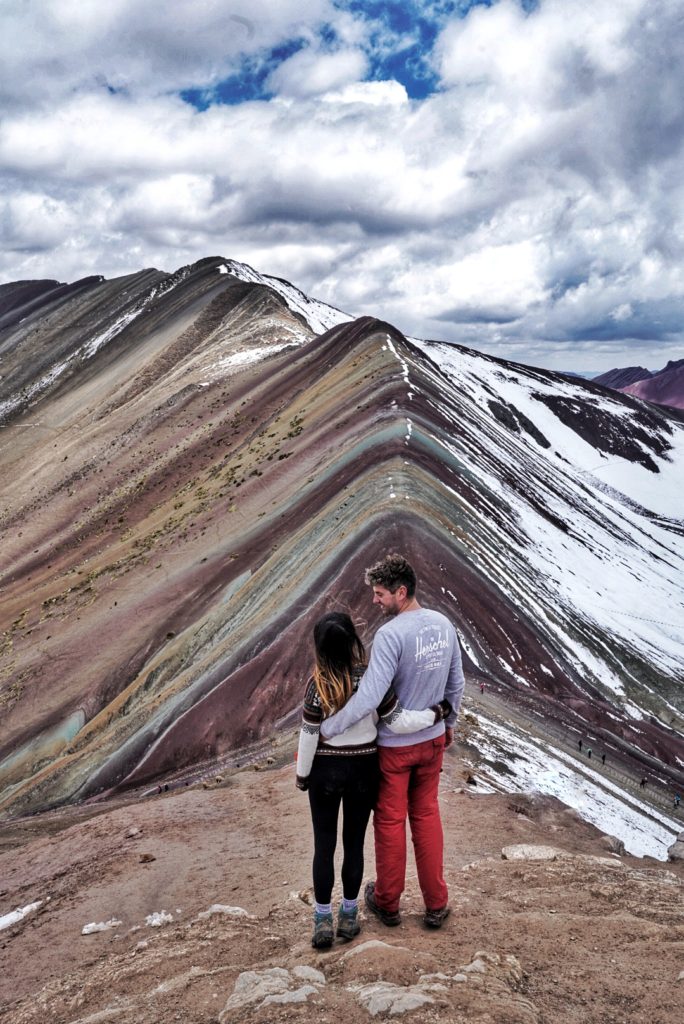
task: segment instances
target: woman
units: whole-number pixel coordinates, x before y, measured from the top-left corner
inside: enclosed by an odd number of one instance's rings
[[[316,949],[332,946],[334,934],[331,899],[334,880],[334,859],[340,803],[343,808],[343,860],[342,869],[343,901],[338,913],[337,937],[349,940],[361,931],[358,916],[358,895],[363,875],[363,848],[366,829],[378,788],[377,725],[380,718],[395,733],[410,733],[430,726],[452,712],[447,700],[420,712],[402,708],[391,687],[378,709],[329,742],[324,742],[319,735],[321,721],[342,708],[357,687],[366,666],[365,650],[349,615],[333,611],[319,619],[314,628],[315,666],[306,691],[297,759],[297,787],[308,791],[314,832],[313,876],[315,903],[312,944]]]

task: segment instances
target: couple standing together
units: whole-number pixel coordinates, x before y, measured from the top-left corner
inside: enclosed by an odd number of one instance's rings
[[[365,580],[373,589],[373,600],[387,620],[376,633],[369,662],[349,615],[337,612],[325,614],[314,626],[315,668],[306,690],[297,759],[297,787],[308,791],[314,834],[313,880],[315,901],[313,947],[331,947],[335,932],[331,902],[339,809],[343,807],[343,900],[337,916],[337,937],[348,940],[359,933],[358,900],[363,874],[363,845],[370,814],[374,809],[376,881],[366,883],[365,906],[388,927],[400,924],[399,904],[406,878],[406,816],[410,822],[419,882],[425,903],[424,924],[439,929],[449,913],[448,892],[443,876],[443,835],[437,795],[443,752],[453,741],[453,729],[465,685],[460,650],[454,627],[443,614],[421,607],[416,597],[416,574],[404,557],[392,553],[366,571]]]

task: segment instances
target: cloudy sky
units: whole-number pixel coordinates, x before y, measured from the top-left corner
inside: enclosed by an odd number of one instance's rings
[[[168,271],[207,255],[221,255],[247,262],[262,272],[285,277],[309,293],[356,315],[371,313],[389,320],[409,335],[458,341],[498,355],[552,368],[595,370],[636,363],[655,368],[684,355],[684,60],[684,5],[678,0],[306,0],[2,0],[0,7],[1,281],[43,277],[72,280],[95,272],[114,277],[152,265]]]

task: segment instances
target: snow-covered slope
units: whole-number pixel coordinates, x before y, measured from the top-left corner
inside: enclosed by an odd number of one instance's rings
[[[663,715],[681,713],[681,694],[676,695],[674,681],[684,670],[684,508],[684,425],[668,422],[664,438],[656,438],[650,421],[639,425],[639,411],[607,393],[599,395],[568,379],[490,360],[478,354],[443,344],[425,343],[420,348],[438,364],[462,401],[472,402],[473,414],[487,423],[498,415],[504,421],[484,441],[481,433],[469,454],[468,471],[479,476],[483,486],[506,502],[512,521],[499,542],[487,508],[479,516],[483,528],[492,532],[492,565],[498,551],[507,551],[497,570],[497,583],[512,600],[536,616],[544,631],[563,646],[578,672],[618,696],[633,716],[642,717],[640,707],[648,682],[617,649],[657,666],[674,680],[671,695],[660,693]],[[577,412],[576,420],[565,415],[568,410]],[[628,692],[642,695],[630,700]]]
[[[282,279],[260,274],[248,265],[238,261],[228,260],[217,268],[220,273],[228,273],[242,281],[266,285],[282,297],[293,312],[301,316],[315,334],[320,334],[339,324],[350,321],[351,317],[332,306],[310,298],[290,283]]]

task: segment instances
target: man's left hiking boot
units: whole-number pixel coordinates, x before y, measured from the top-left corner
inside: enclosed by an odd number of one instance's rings
[[[311,942],[312,947],[319,949],[331,948],[334,937],[333,919],[332,914],[320,914],[314,911],[314,929]]]
[[[450,908],[446,905],[445,907],[431,910],[427,908],[423,919],[425,926],[431,929],[439,929],[450,914]]]
[[[338,911],[337,928],[336,934],[338,938],[347,941],[358,935],[361,929],[360,923],[358,919],[358,909],[356,908],[346,911],[341,906]]]

